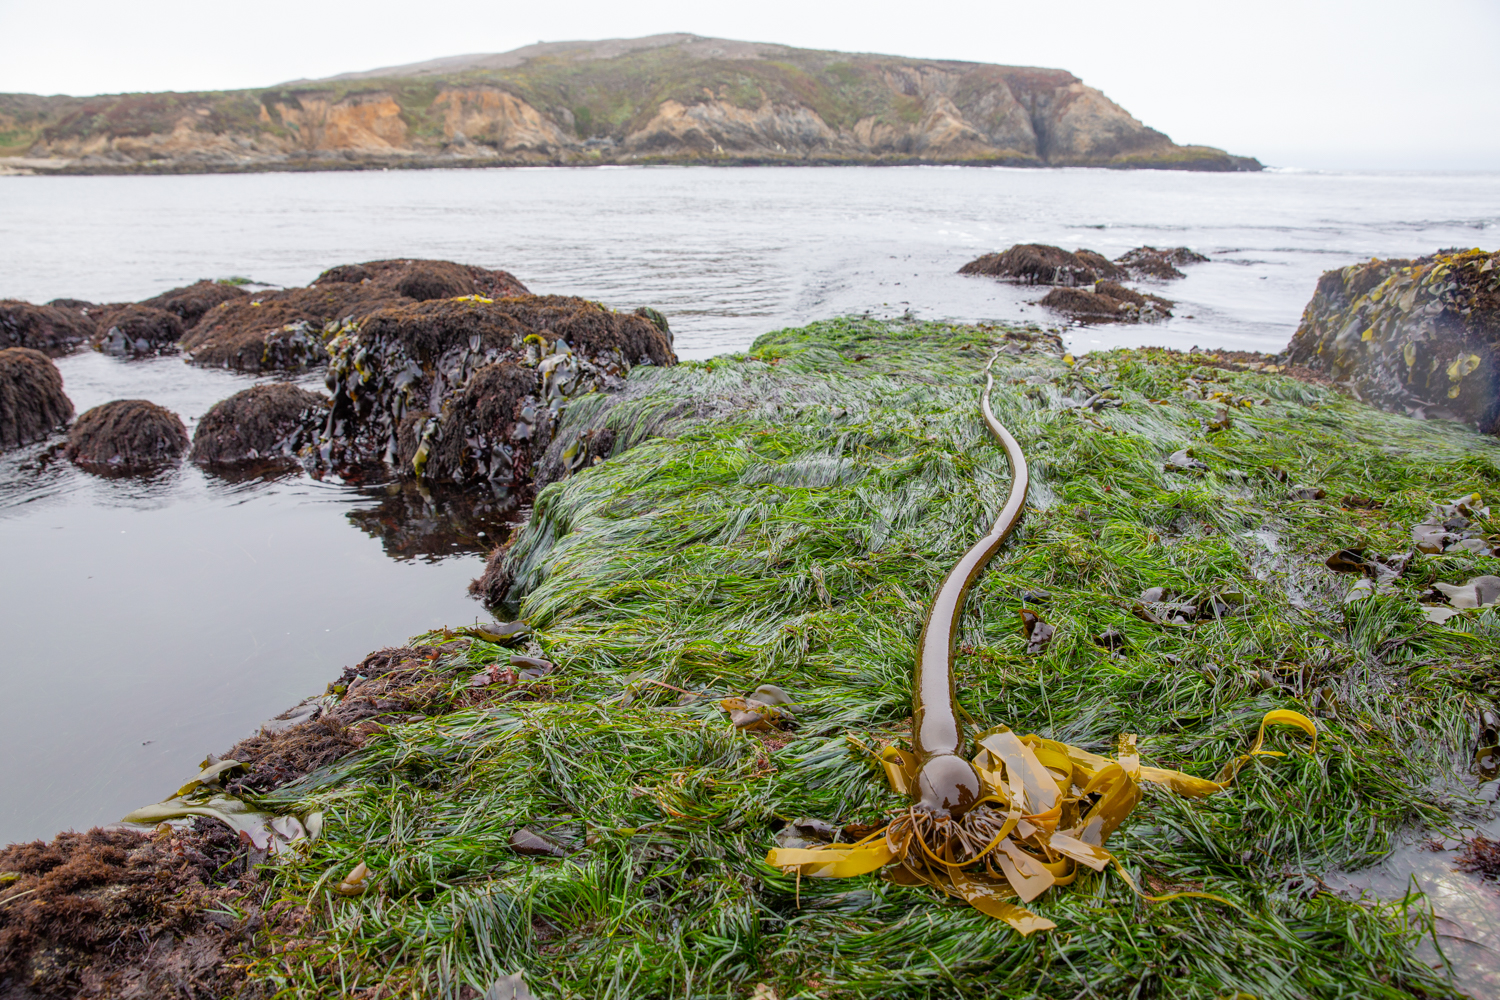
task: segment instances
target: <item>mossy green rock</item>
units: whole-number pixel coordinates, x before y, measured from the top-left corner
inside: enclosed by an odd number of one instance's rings
[[[1475,250],[1442,252],[1415,260],[1375,260],[1324,273],[1288,349],[1289,360],[1326,373],[1381,407],[1425,415],[1452,416],[1491,434],[1500,431],[1500,258],[1500,253]]]

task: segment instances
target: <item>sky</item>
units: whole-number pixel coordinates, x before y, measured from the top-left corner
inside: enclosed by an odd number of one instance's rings
[[[1232,4],[1216,0],[1072,0],[1064,5],[1006,0],[837,3],[803,0],[710,5],[699,0],[561,0],[523,5],[472,0],[252,0],[48,0],[0,0],[0,38],[7,40],[0,66],[0,92],[88,94],[135,91],[249,88],[458,54],[503,51],[539,41],[630,37],[677,32],[816,48],[1066,68],[1178,143],[1213,145],[1278,166],[1317,169],[1500,170],[1500,82],[1500,0],[1456,0],[1432,7],[1403,0],[1262,0]]]

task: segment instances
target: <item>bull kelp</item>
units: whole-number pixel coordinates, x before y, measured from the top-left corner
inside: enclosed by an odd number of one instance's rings
[[[564,410],[555,446],[607,429],[613,450],[544,490],[502,559],[508,595],[554,669],[529,689],[388,728],[353,755],[252,800],[269,813],[324,816],[321,838],[282,854],[268,872],[268,927],[242,959],[251,982],[308,996],[471,996],[519,970],[539,997],[920,997],[1453,997],[1446,975],[1413,955],[1432,922],[1419,896],[1394,905],[1350,902],[1322,890],[1321,874],[1377,862],[1404,828],[1448,829],[1483,808],[1467,772],[1482,712],[1494,703],[1500,618],[1479,608],[1433,625],[1419,603],[1431,582],[1463,583],[1493,564],[1475,552],[1412,554],[1398,576],[1349,596],[1362,577],[1327,567],[1339,549],[1400,552],[1436,502],[1500,490],[1500,444],[1457,425],[1381,413],[1330,390],[1192,355],[1123,350],[1072,361],[1036,331],[847,319],[764,335],[746,355],[632,370],[622,392],[578,397]],[[956,641],[956,700],[973,733],[1001,725],[1106,757],[1132,732],[1140,764],[1208,778],[1249,750],[1267,713],[1292,711],[1316,720],[1316,754],[1299,728],[1268,727],[1261,755],[1243,762],[1228,790],[1192,800],[1150,783],[1109,849],[1145,892],[1211,894],[1146,902],[1114,872],[1087,869],[1028,905],[1055,928],[1028,936],[930,888],[880,878],[814,879],[764,863],[767,851],[866,837],[907,806],[881,765],[886,750],[910,751],[913,659],[927,606],[950,567],[993,523],[1011,486],[1005,455],[991,442],[978,405],[984,365],[996,346],[994,412],[1023,448],[1032,470],[1027,514],[968,594]],[[472,636],[423,636],[455,690],[506,689],[511,651]],[[793,701],[753,713],[762,724],[736,728],[719,704],[767,685]],[[357,896],[338,892],[361,864]]]

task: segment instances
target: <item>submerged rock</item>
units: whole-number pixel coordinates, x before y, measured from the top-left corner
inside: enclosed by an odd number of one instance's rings
[[[341,329],[356,324],[379,310],[421,301],[469,296],[492,298],[527,294],[525,286],[507,272],[432,260],[390,260],[338,266],[322,273],[310,287],[267,292],[226,301],[205,313],[182,342],[193,363],[231,368],[243,371],[294,370],[320,365],[327,361],[326,341]]]
[[[1355,390],[1360,396],[1387,409],[1455,418],[1473,424],[1488,434],[1500,431],[1500,252],[1475,251],[1443,252],[1414,260],[1375,260],[1324,273],[1286,352],[1290,361],[1325,373]]]
[[[91,312],[89,317],[95,322],[97,331],[92,339],[93,347],[105,353],[122,356],[136,356],[174,352],[186,331],[182,320],[174,313],[146,305],[134,304],[101,308]]]
[[[1000,253],[984,255],[960,268],[960,274],[993,276],[1029,284],[1071,286],[1090,285],[1101,279],[1116,279],[1127,276],[1123,270],[1098,253],[1084,249],[1071,253],[1055,246],[1036,244],[1020,244]]]
[[[358,330],[342,333],[331,341],[328,383],[335,402],[319,459],[329,468],[385,462],[402,475],[433,483],[484,484],[495,490],[509,490],[530,482],[533,466],[550,442],[556,413],[567,400],[587,392],[617,388],[633,366],[674,364],[677,358],[657,325],[644,316],[616,313],[583,299],[558,296],[530,296],[491,301],[477,298],[434,300],[381,311],[369,317]]]
[[[0,449],[10,449],[44,439],[54,431],[64,426],[74,413],[73,405],[63,391],[63,379],[55,364],[42,352],[28,348],[0,348]]]
[[[1174,303],[1158,296],[1137,292],[1112,281],[1100,280],[1093,289],[1062,287],[1053,289],[1039,301],[1042,306],[1058,311],[1082,323],[1128,323],[1155,322],[1172,316],[1171,309]]]
[[[231,284],[204,279],[191,285],[173,289],[142,301],[140,305],[159,309],[176,315],[182,322],[185,329],[192,329],[210,309],[222,303],[249,298],[249,294],[243,289]]]
[[[80,416],[70,432],[64,451],[74,462],[91,471],[111,471],[130,472],[146,470],[176,461],[188,447],[189,439],[182,421],[171,411],[145,400],[117,400],[91,409]]]
[[[326,418],[329,402],[326,397],[287,383],[270,383],[250,387],[215,404],[204,416],[195,430],[190,458],[195,463],[207,465],[235,464],[270,459],[294,457],[302,446],[314,442]]]
[[[96,331],[96,324],[88,317],[76,311],[49,306],[39,306],[16,300],[0,300],[0,347],[22,347],[37,350],[51,357],[58,357],[69,353],[90,339]]]
[[[1116,259],[1115,263],[1135,279],[1147,279],[1166,280],[1182,278],[1186,276],[1179,268],[1188,264],[1207,262],[1209,258],[1186,247],[1162,249],[1144,246],[1131,250]]]

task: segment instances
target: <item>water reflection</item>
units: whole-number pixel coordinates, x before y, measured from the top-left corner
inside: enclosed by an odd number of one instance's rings
[[[435,561],[461,553],[487,553],[505,540],[518,511],[513,497],[498,497],[483,490],[433,489],[408,481],[361,487],[359,493],[375,501],[375,506],[352,510],[346,515],[353,524],[372,537],[379,539],[386,554],[393,559]]]
[[[1433,934],[1421,939],[1416,956],[1436,968],[1447,962],[1457,989],[1478,1000],[1500,996],[1500,882],[1494,878],[1497,873],[1483,874],[1470,861],[1474,841],[1500,839],[1500,818],[1495,805],[1500,796],[1500,766],[1494,745],[1479,748],[1473,766],[1482,799],[1490,804],[1483,819],[1456,831],[1457,836],[1439,840],[1418,831],[1406,836],[1383,863],[1357,873],[1332,873],[1324,878],[1329,887],[1352,899],[1366,896],[1397,901],[1412,892],[1420,893],[1434,916]]]

